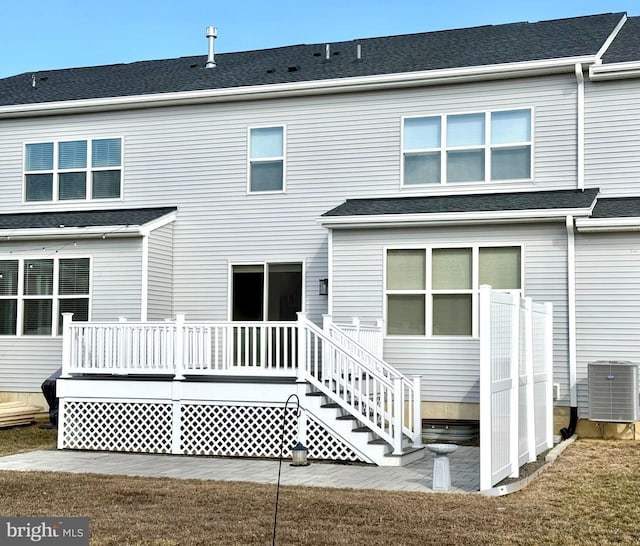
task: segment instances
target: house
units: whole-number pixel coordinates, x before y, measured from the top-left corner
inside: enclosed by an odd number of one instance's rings
[[[225,54],[27,73],[0,80],[0,327],[0,383],[4,398],[35,399],[43,381],[63,360],[62,313],[73,312],[74,321],[147,323],[183,314],[194,323],[231,323],[240,333],[242,321],[289,323],[302,311],[311,323],[321,325],[325,314],[344,325],[357,316],[363,326],[382,320],[382,357],[391,370],[421,377],[419,411],[423,418],[479,419],[479,287],[484,283],[554,304],[553,347],[556,428],[592,427],[575,419],[588,417],[587,365],[594,360],[640,360],[640,240],[640,192],[637,187],[640,110],[640,18],[611,13],[533,23],[518,23]],[[177,395],[164,384],[118,388],[132,398],[146,389],[170,400]],[[246,354],[260,350],[262,330],[239,334]],[[81,397],[89,382],[67,381],[68,397]],[[280,330],[275,354],[298,350]],[[278,420],[268,415],[264,427],[275,427]],[[78,404],[78,415],[90,410]]]

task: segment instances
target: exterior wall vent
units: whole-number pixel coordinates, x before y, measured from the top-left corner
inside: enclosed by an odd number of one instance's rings
[[[596,361],[588,364],[589,419],[595,421],[626,423],[632,423],[640,420],[640,409],[638,375],[638,365],[627,361]]]

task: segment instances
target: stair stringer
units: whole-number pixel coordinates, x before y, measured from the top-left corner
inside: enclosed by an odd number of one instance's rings
[[[396,465],[385,456],[393,450],[387,442],[371,443],[372,440],[379,440],[378,436],[372,431],[364,432],[354,431],[354,425],[367,427],[364,423],[355,419],[337,419],[345,414],[342,409],[334,407],[322,407],[326,401],[325,396],[306,396],[304,402],[304,409],[308,414],[353,451],[364,462],[383,466]]]

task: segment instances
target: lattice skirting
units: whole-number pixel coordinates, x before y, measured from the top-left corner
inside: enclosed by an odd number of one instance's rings
[[[63,429],[61,430],[63,447],[73,449],[160,453],[171,453],[172,443],[172,405],[168,403],[136,402],[105,402],[65,401]]]
[[[282,436],[283,406],[222,405],[198,403],[180,403],[175,406],[170,402],[128,401],[87,401],[65,400],[62,433],[62,448],[108,451],[137,452],[248,457],[279,457]],[[313,459],[348,461],[364,461],[344,441],[311,416],[306,415],[306,444],[309,448],[309,457]],[[293,408],[287,408],[284,441],[284,454],[288,457],[290,448],[297,443],[298,420]],[[180,429],[174,431],[174,422]]]

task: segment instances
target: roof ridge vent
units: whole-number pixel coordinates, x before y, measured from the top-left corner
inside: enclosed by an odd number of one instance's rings
[[[212,68],[216,67],[214,55],[214,42],[217,37],[217,28],[213,26],[207,26],[206,29],[206,36],[208,40],[208,57],[204,68]]]

